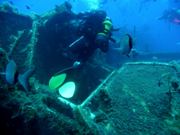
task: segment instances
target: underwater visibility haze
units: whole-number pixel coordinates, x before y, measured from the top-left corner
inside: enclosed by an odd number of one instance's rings
[[[180,135],[180,0],[0,0],[0,134],[5,135],[94,135]]]

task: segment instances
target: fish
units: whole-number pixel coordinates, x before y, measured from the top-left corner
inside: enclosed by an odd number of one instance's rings
[[[8,2],[12,5],[13,5],[15,4],[11,1]]]
[[[127,34],[121,39],[120,44],[122,52],[123,55],[127,55],[129,58],[129,52],[130,54],[132,47],[133,49],[133,41],[132,37],[128,34]]]
[[[26,9],[29,10],[31,9],[31,7],[27,5],[25,5]]]
[[[33,73],[35,70],[35,68],[33,67],[29,69],[25,72],[26,73],[20,74],[18,76],[18,82],[22,85],[20,86],[24,86],[22,87],[27,91],[29,91],[29,86],[30,88],[29,84],[28,79],[29,81],[29,78]]]
[[[14,85],[16,74],[17,76],[17,66],[14,60],[10,60],[7,65],[6,67],[5,74],[5,78],[8,83],[12,85],[13,83]]]

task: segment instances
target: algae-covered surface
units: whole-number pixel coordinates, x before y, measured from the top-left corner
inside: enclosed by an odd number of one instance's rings
[[[66,102],[57,99],[59,96],[55,93],[48,92],[48,87],[40,85],[30,92],[25,92],[18,86],[10,87],[6,85],[2,86],[0,95],[1,99],[0,103],[1,113],[1,131],[6,134],[85,134],[113,134],[132,135],[136,134],[143,135],[141,134],[151,135],[155,134],[162,135],[175,135],[179,134],[180,110],[179,87],[175,90],[172,84],[174,83],[174,78],[179,79],[177,71],[173,65],[166,63],[138,62],[140,63],[128,63],[118,70],[113,72],[105,82],[92,93],[92,95],[80,105],[76,105],[65,100]],[[179,84],[179,80],[175,83]]]
[[[122,68],[117,71],[114,75],[101,89],[97,97],[96,96],[88,103],[83,106],[90,108],[93,113],[98,114],[95,119],[97,123],[102,124],[106,130],[112,130],[117,132],[114,134],[132,135],[136,134],[140,134],[153,135],[151,134],[165,135],[163,134],[169,135],[173,134],[175,135],[180,133],[179,126],[180,121],[179,117],[180,113],[180,108],[179,99],[176,98],[179,96],[179,90],[174,90],[172,83],[174,78],[178,79],[178,75],[176,69],[172,65],[165,63],[144,62],[134,63],[126,63]]]

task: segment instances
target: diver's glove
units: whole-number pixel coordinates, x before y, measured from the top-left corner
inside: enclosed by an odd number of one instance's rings
[[[99,33],[96,35],[96,39],[95,42],[99,49],[100,47],[101,51],[106,52],[107,52],[109,48],[108,43],[109,45],[109,40],[107,35],[103,33]]]
[[[81,62],[79,61],[75,61],[73,64],[73,68],[78,68],[81,64]]]

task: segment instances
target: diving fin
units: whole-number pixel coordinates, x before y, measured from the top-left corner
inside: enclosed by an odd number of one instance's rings
[[[28,70],[23,74],[19,74],[18,78],[18,82],[22,85],[25,90],[28,91],[29,89],[29,84],[28,80],[29,78],[33,73],[35,69],[36,68],[32,68]]]
[[[63,73],[77,68],[81,65],[81,62],[77,61],[75,61],[72,66],[65,68],[56,73],[50,78],[49,83],[49,88],[53,90],[54,90],[61,86],[64,82],[66,78],[66,73]]]
[[[14,60],[10,60],[6,67],[5,76],[6,81],[10,84],[14,84],[15,78],[16,72],[17,74],[17,68],[16,64]]]
[[[60,74],[58,74],[51,77],[49,81],[49,88],[52,90],[54,90],[61,86],[64,82],[66,78],[66,74],[64,73]]]

